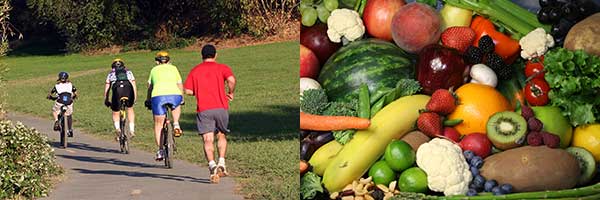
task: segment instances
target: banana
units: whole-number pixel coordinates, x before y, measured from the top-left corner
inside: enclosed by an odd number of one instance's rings
[[[419,115],[419,110],[424,108],[431,97],[424,95],[413,95],[400,98],[386,106],[371,119],[371,124],[368,129],[359,131],[355,134],[353,139],[348,142],[341,150],[326,169],[323,175],[323,183],[329,192],[339,192],[347,185],[353,181],[359,179],[369,168],[384,152],[386,147],[394,138],[398,138],[412,130]]]

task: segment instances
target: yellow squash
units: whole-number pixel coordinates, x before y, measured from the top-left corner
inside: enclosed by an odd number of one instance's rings
[[[332,140],[319,148],[315,152],[311,157],[309,161],[310,165],[312,166],[313,170],[314,173],[320,176],[322,176],[326,168],[331,162],[335,157],[339,151],[343,148],[343,145],[336,141],[337,140]]]
[[[430,97],[425,95],[413,95],[400,98],[386,106],[371,119],[371,124],[368,129],[359,131],[353,136],[355,137],[345,145],[326,169],[323,176],[323,183],[329,192],[338,192],[353,181],[359,179],[375,162],[384,152],[386,147],[394,138],[398,138],[414,129],[416,121],[419,115],[419,110],[424,108]]]

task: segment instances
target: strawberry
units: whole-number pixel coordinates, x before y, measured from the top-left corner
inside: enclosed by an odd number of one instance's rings
[[[444,89],[438,89],[432,94],[430,99],[426,106],[426,110],[431,112],[435,112],[441,115],[447,115],[454,111],[456,107],[456,99],[454,95],[451,91]]]
[[[448,27],[441,35],[441,41],[444,46],[456,49],[463,53],[467,50],[469,46],[471,46],[474,41],[476,36],[475,32],[471,28],[467,27]]]
[[[443,127],[442,122],[442,117],[436,113],[432,112],[425,112],[420,114],[417,120],[417,128],[422,132],[431,137],[442,136]]]

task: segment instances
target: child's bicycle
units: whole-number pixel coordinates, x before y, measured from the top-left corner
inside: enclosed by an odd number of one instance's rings
[[[65,114],[68,108],[67,106],[63,104],[60,108],[60,112],[58,116],[59,127],[60,139],[60,147],[65,148],[67,148],[68,144],[67,139],[68,126],[66,118],[66,114]],[[57,97],[52,97],[52,96],[47,99],[53,100],[57,100],[59,98]]]

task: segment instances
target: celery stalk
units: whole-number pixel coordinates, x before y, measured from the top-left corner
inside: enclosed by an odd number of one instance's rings
[[[541,27],[548,28],[543,26],[537,21],[537,17],[531,13],[527,15],[528,11],[506,0],[444,0],[445,3],[453,6],[471,10],[481,15],[488,17],[490,20],[495,21],[497,25],[502,26],[511,31],[516,38],[519,39],[537,27]]]

